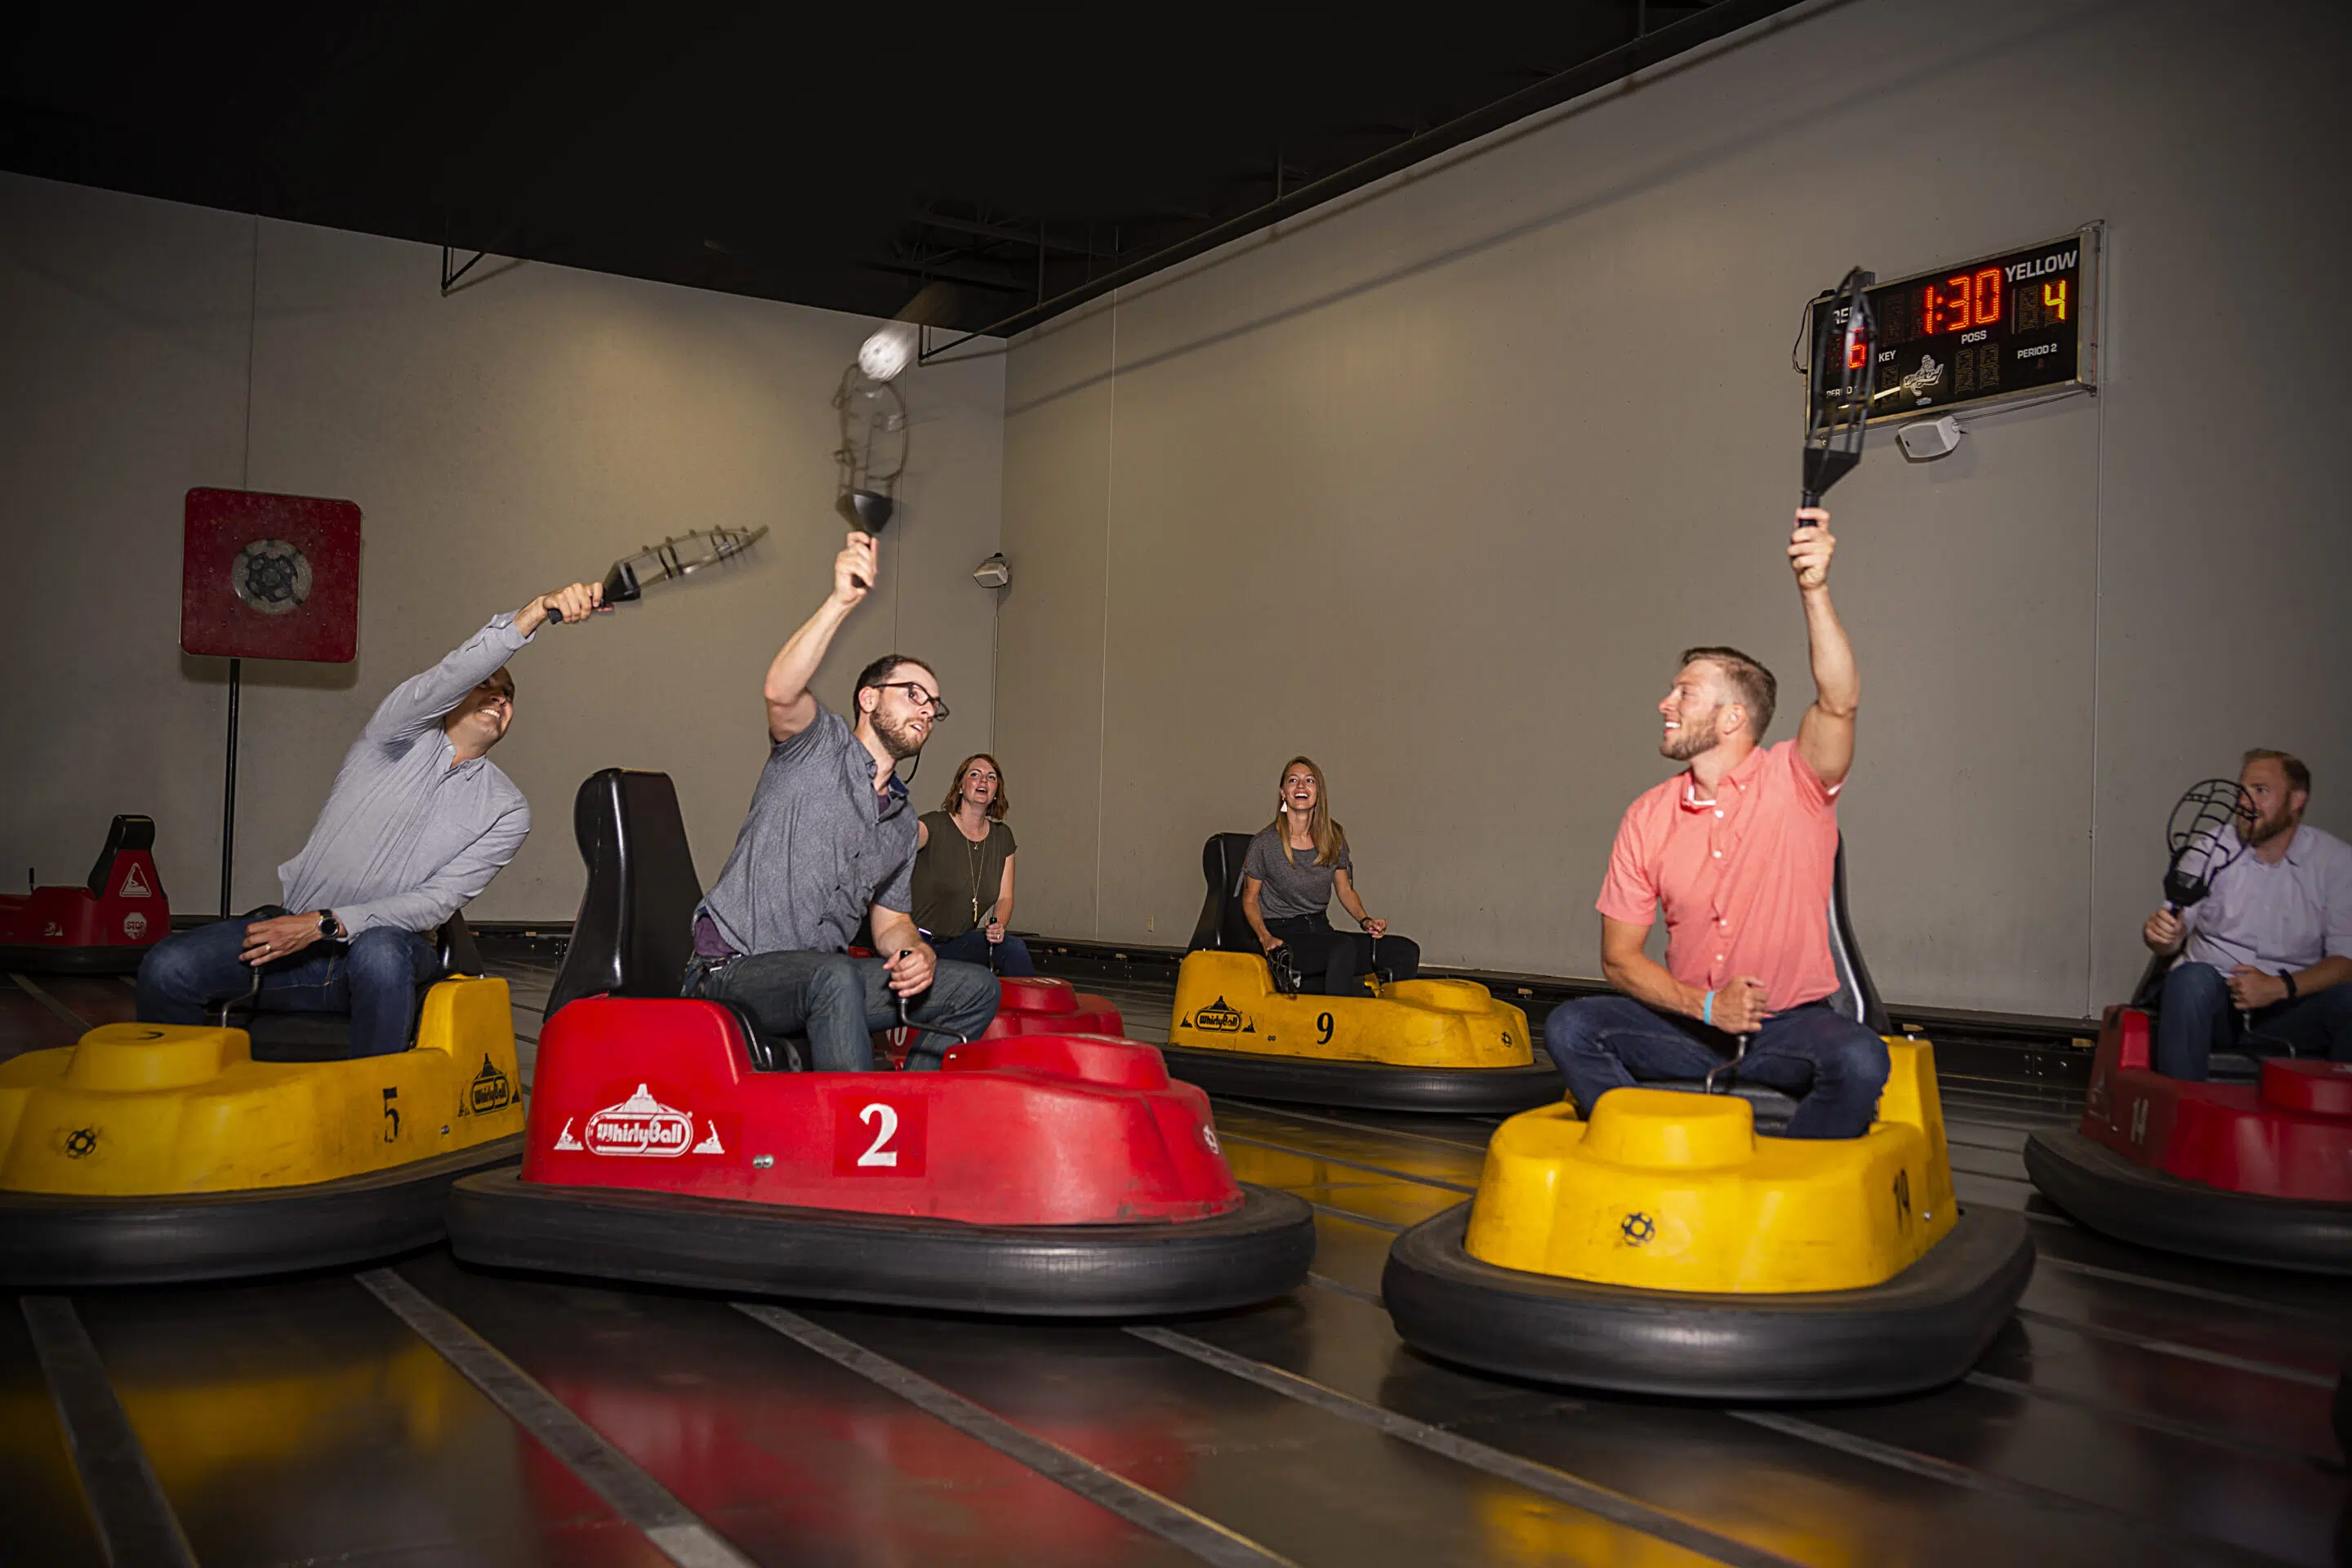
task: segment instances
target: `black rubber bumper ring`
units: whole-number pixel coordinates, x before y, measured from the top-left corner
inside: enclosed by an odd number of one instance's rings
[[[170,1283],[247,1277],[348,1265],[430,1246],[442,1237],[448,1188],[459,1177],[518,1159],[523,1139],[520,1133],[477,1147],[365,1175],[298,1186],[160,1197],[94,1198],[0,1192],[0,1288],[61,1289]]]
[[[1563,1100],[1566,1091],[1559,1072],[1546,1060],[1522,1068],[1431,1069],[1289,1057],[1162,1047],[1170,1074],[1214,1096],[1377,1110],[1455,1114],[1510,1114]]]
[[[1472,1258],[1463,1247],[1470,1207],[1465,1202],[1406,1231],[1393,1244],[1383,1279],[1383,1296],[1402,1337],[1423,1352],[1479,1370],[1542,1382],[1615,1391],[1728,1401],[1848,1398],[1906,1394],[1947,1384],[1967,1373],[2011,1316],[2032,1272],[2034,1255],[2023,1217],[2003,1210],[1967,1209],[1946,1238],[1916,1264],[1878,1286],[1852,1290],[1778,1295],[1724,1295],[1640,1290],[1498,1268]]]
[[[2294,1200],[2231,1192],[2143,1167],[2076,1131],[2032,1133],[2023,1147],[2025,1167],[2035,1186],[2067,1215],[2094,1230],[2137,1245],[2214,1260],[2340,1276],[2352,1274],[2352,1204]]]
[[[1115,1317],[1233,1309],[1281,1296],[1304,1283],[1316,1247],[1312,1210],[1296,1195],[1248,1185],[1241,1207],[1204,1220],[1095,1226],[992,1226],[610,1189],[525,1184],[518,1167],[470,1176],[451,1190],[448,1222],[453,1248],[461,1260],[491,1267],[737,1292],[1020,1316]]]

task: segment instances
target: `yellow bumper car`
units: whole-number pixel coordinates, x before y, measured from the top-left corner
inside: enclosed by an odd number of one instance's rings
[[[1400,1236],[1387,1263],[1382,1294],[1402,1337],[1425,1352],[1491,1373],[1589,1387],[1732,1401],[1883,1396],[1937,1386],[1963,1375],[2010,1317],[2031,1276],[2034,1255],[2021,1215],[1961,1207],[1954,1197],[1930,1045],[1921,1039],[1888,1038],[1891,1069],[1872,1128],[1858,1140],[1792,1140],[1759,1132],[1758,1111],[1785,1113],[1789,1102],[1767,1090],[1724,1094],[1623,1088],[1601,1096],[1587,1120],[1569,1102],[1515,1115],[1491,1139],[1477,1195]],[[1850,942],[1833,941],[1853,1015],[1885,1035],[1885,1016]]]
[[[31,1052],[0,1064],[0,1287],[51,1289],[231,1278],[347,1264],[431,1244],[441,1237],[446,1187],[460,1175],[520,1158],[524,1111],[507,983],[484,976],[460,920],[442,931],[444,973],[422,996],[415,1041],[408,1051],[351,1060],[338,1057],[347,1018],[314,1014],[255,1014],[245,1027],[111,1024],[90,1030],[74,1047]]]
[[[1320,994],[1320,976],[1307,976],[1297,990],[1278,983],[1241,911],[1241,871],[1251,836],[1222,833],[1210,838],[1202,854],[1207,899],[1180,973],[1165,1060],[1171,1074],[1215,1095],[1378,1110],[1464,1114],[1507,1113],[1560,1099],[1561,1079],[1548,1058],[1536,1055],[1526,1014],[1475,983],[1454,979],[1380,980],[1355,994]]]

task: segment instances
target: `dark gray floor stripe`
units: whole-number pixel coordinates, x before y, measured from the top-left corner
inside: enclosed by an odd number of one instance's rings
[[[1796,1561],[1719,1533],[1698,1523],[1602,1486],[1353,1397],[1313,1381],[1165,1328],[1131,1325],[1128,1333],[1330,1415],[1372,1427],[1385,1435],[1511,1482],[1633,1531],[1738,1568],[1793,1568]]]
[[[24,974],[12,973],[10,977],[17,986],[46,1008],[83,1033],[94,1026],[88,1020]]]
[[[925,1377],[786,1309],[758,1303],[736,1302],[736,1310],[816,1353],[895,1394],[923,1411],[1156,1536],[1208,1563],[1237,1568],[1297,1568],[1289,1561],[1211,1520],[1013,1424]]]
[[[355,1279],[464,1376],[680,1568],[752,1568],[751,1563],[643,1469],[471,1329],[394,1271],[381,1268],[358,1273]]]
[[[2037,1309],[2019,1307],[2015,1315],[2022,1320],[2168,1356],[2214,1365],[2331,1392],[2335,1391],[2339,1376],[2244,1357],[2068,1318]]]
[[[125,1568],[196,1564],[197,1561],[129,1422],[96,1350],[68,1298],[30,1295],[21,1298],[21,1308],[108,1563]]]
[[[2192,1422],[2137,1409],[2097,1398],[1974,1371],[1964,1379],[1970,1384],[2019,1397],[2034,1399],[2082,1410],[2108,1419],[2207,1445],[2229,1449],[2266,1459],[2306,1466],[2334,1477],[2346,1474],[2345,1466],[2333,1458],[2260,1442]]]
[[[1475,1194],[1475,1186],[1413,1173],[1312,1150],[1303,1149],[1220,1129],[1219,1135],[1221,1140],[1292,1154],[1305,1159],[1469,1195]]]
[[[2041,1254],[2037,1258],[2036,1268],[2073,1273],[2203,1300],[2239,1309],[2307,1319],[2344,1327],[2343,1315],[2308,1308],[2265,1300],[2149,1276]]]
[[[1339,1222],[1360,1226],[1395,1235],[1401,1235],[1408,1226],[1396,1223],[1379,1219],[1324,1204],[1310,1201],[1310,1207],[1318,1214]]]
[[[1310,1270],[1307,1279],[1310,1285],[1360,1300],[1371,1306],[1385,1310],[1383,1299],[1377,1293]]]
[[[1727,1415],[1853,1457],[1969,1490],[2002,1496],[2042,1508],[2094,1518],[2104,1524],[2169,1544],[2178,1544],[2185,1532],[2176,1527],[2116,1509],[1778,1412],[1755,1410],[1725,1410]],[[2280,1560],[2207,1536],[2192,1537],[2234,1562],[2268,1563]]]
[[[1286,1120],[1329,1126],[1355,1132],[1372,1134],[1382,1138],[1409,1140],[1482,1154],[1487,1144],[1348,1121],[1338,1117],[1310,1114],[1287,1106],[1244,1100],[1231,1100],[1230,1103],[1253,1113],[1276,1116]]]

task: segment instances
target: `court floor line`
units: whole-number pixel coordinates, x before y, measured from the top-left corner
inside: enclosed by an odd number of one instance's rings
[[[2139,1287],[2240,1309],[2305,1319],[2341,1326],[2341,1315],[2284,1303],[2273,1302],[2189,1284],[2158,1279],[2129,1271],[2039,1254],[2036,1267]]]
[[[621,1516],[679,1568],[753,1568],[749,1560],[683,1505],[663,1486],[468,1326],[390,1268],[378,1268],[357,1273],[356,1280]]]
[[[1163,1327],[1142,1325],[1128,1327],[1127,1333],[1293,1400],[1489,1474],[1628,1529],[1737,1568],[1796,1568],[1796,1561],[1713,1531],[1693,1521],[1598,1484],[1351,1396],[1317,1382]]]
[[[109,1563],[120,1568],[195,1566],[195,1556],[114,1391],[100,1357],[68,1298],[27,1295],[20,1302],[38,1363],[58,1415],[85,1499]]]
[[[2131,1533],[2170,1544],[2189,1533],[2178,1527],[2151,1521],[2145,1516],[1819,1424],[1777,1411],[1726,1409],[1728,1416],[1851,1456],[1962,1489],[2003,1496],[2032,1506],[2086,1516]],[[2266,1563],[2282,1561],[2269,1554],[2203,1535],[2189,1538],[2238,1562]]]
[[[1291,1561],[1212,1520],[1017,1426],[908,1368],[788,1310],[768,1304],[738,1301],[736,1310],[788,1339],[882,1387],[938,1419],[1147,1531],[1220,1568],[1297,1568]]]
[[[1401,1235],[1409,1226],[1376,1218],[1310,1200],[1308,1205],[1315,1212],[1338,1221],[1375,1229],[1392,1235]]]
[[[1317,1162],[1450,1191],[1465,1195],[1475,1194],[1475,1186],[1412,1173],[1318,1151],[1307,1150],[1248,1135],[1220,1130],[1220,1140],[1291,1154]]]
[[[2222,1447],[2257,1458],[2308,1467],[2333,1477],[2345,1475],[2345,1466],[2332,1458],[2242,1437],[2194,1422],[2137,1410],[2092,1396],[2042,1387],[1987,1373],[1970,1372],[1964,1380],[1971,1384],[2018,1397],[2032,1398],[2077,1408],[2105,1417],[2188,1440]]]
[[[47,1009],[85,1033],[94,1026],[66,1004],[35,983],[26,974],[12,972],[10,977],[18,987]]]
[[[2339,1382],[2336,1376],[2219,1352],[2103,1325],[2063,1317],[2042,1310],[2020,1306],[2015,1312],[2020,1319],[2161,1354],[2231,1369],[2331,1392]]]
[[[1385,1310],[1384,1300],[1380,1294],[1310,1270],[1307,1279],[1310,1285],[1354,1299],[1374,1307]]]
[[[1228,1102],[1254,1113],[1272,1115],[1288,1120],[1328,1126],[1351,1131],[1430,1143],[1451,1149],[1482,1153],[1487,1145],[1430,1134],[1384,1127],[1300,1111],[1289,1107],[1236,1099]]]

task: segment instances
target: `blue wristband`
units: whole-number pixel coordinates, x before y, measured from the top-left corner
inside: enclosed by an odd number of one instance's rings
[[[1711,990],[1706,993],[1703,1005],[1702,1020],[1703,1024],[1712,1026],[1712,1012],[1717,993]]]

